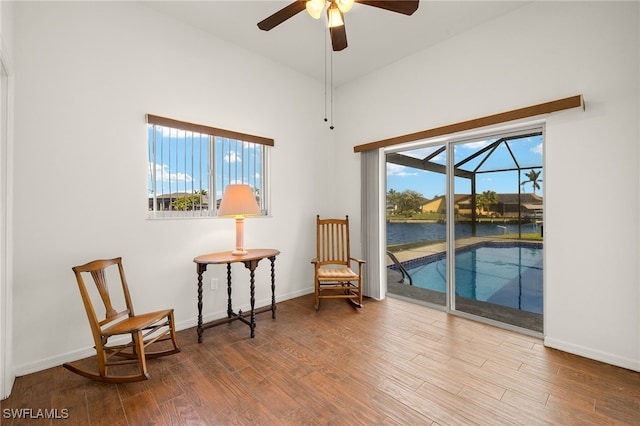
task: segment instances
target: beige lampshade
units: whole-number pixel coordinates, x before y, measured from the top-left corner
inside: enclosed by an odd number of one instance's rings
[[[243,217],[260,215],[261,212],[250,186],[243,184],[231,184],[226,187],[220,205],[218,213],[218,217]]]

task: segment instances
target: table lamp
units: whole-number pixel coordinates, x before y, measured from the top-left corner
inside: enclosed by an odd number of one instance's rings
[[[236,223],[236,248],[232,252],[233,255],[244,255],[249,252],[243,248],[244,221],[244,217],[260,215],[261,212],[250,186],[245,184],[231,184],[226,187],[221,201],[218,213],[218,217],[235,217]]]

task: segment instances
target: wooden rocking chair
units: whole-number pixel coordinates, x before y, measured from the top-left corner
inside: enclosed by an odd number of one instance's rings
[[[97,356],[98,372],[90,371],[66,362],[64,367],[75,373],[94,380],[103,382],[122,383],[147,380],[149,376],[146,366],[146,359],[170,355],[179,352],[175,333],[173,309],[169,309],[137,315],[135,315],[123,268],[121,257],[112,259],[97,260],[73,268],[93,335]],[[121,301],[126,307],[120,311],[114,309],[107,282],[107,276],[112,277],[119,276],[121,286],[114,286],[118,291]],[[88,274],[92,277],[98,291],[101,303],[95,295],[96,305],[106,312],[105,319],[101,320],[97,316],[92,298],[82,276]],[[109,368],[125,364],[137,364],[137,373],[129,375],[109,374]],[[108,338],[129,334],[132,339],[129,343],[109,345]],[[147,348],[151,345],[164,347],[153,352],[148,352]],[[115,367],[114,371],[126,371],[121,367]],[[117,268],[109,268],[117,264]],[[127,373],[131,372],[129,367]]]
[[[317,250],[316,257],[310,262],[314,265],[315,273],[315,309],[319,309],[320,299],[347,299],[357,307],[362,307],[363,296],[362,291],[362,266],[366,261],[350,257],[349,224],[348,216],[344,219],[321,219],[317,215],[317,236],[316,240]],[[357,264],[357,273],[350,268],[351,264]]]

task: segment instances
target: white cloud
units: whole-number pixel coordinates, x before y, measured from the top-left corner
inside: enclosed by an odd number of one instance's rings
[[[192,176],[186,173],[178,172],[171,172],[168,165],[163,164],[156,164],[156,177],[157,181],[161,181],[168,182],[168,181],[185,183],[192,182],[193,180]],[[153,164],[151,163],[149,163],[150,170]]]
[[[162,137],[168,139],[173,138],[181,140],[189,139],[194,138],[196,139],[201,138],[208,139],[209,135],[202,133],[194,132],[170,127],[160,126],[156,126],[156,130],[160,130]]]
[[[410,176],[415,176],[419,174],[416,172],[409,172],[407,171],[407,167],[391,163],[387,163],[387,176],[397,176],[401,177]]]
[[[536,154],[542,155],[543,153],[543,148],[542,143],[539,144],[531,148],[531,151]]]
[[[240,163],[242,162],[242,158],[234,151],[230,151],[227,155],[224,156],[224,161],[227,163],[236,163],[236,162]]]
[[[491,143],[495,142],[495,138],[491,140],[486,140],[461,144],[456,145],[456,147],[462,147],[460,148],[470,149],[474,150],[483,148],[487,146]]]
[[[177,129],[169,127],[160,126],[155,128],[161,130],[162,137],[165,138],[172,138],[184,139],[186,135],[186,131],[181,129]]]

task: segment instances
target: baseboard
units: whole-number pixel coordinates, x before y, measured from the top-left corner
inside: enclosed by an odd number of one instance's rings
[[[28,363],[14,366],[14,373],[16,377],[33,373],[61,365],[67,362],[71,362],[86,358],[95,355],[95,350],[92,345],[81,349],[60,354]],[[281,302],[308,294],[313,292],[313,288],[295,291],[287,294],[277,295],[277,302]],[[179,331],[191,328],[197,326],[197,317],[193,317],[176,323],[176,330]],[[223,311],[214,312],[203,315],[203,322],[205,323],[217,319],[227,317],[226,309]],[[271,302],[270,298],[262,300],[256,300],[255,307],[268,306]],[[251,309],[248,303],[246,306],[233,307],[247,313]],[[118,343],[118,340],[113,340],[113,343]],[[121,339],[124,343],[126,339]]]
[[[4,400],[10,396],[11,390],[16,378],[15,374],[7,374],[7,376],[2,380],[5,380],[2,395],[0,395],[0,400]]]
[[[560,350],[577,355],[627,369],[640,372],[640,359],[635,359],[637,360],[622,357],[609,353],[578,345],[545,336],[544,342],[545,346]]]

